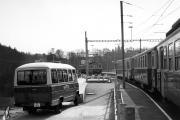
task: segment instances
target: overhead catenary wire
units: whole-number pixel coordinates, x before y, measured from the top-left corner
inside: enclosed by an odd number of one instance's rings
[[[164,5],[162,6],[158,9],[147,19],[146,20],[145,22],[144,20],[142,24],[141,22],[141,27],[144,23],[145,24],[154,16],[159,12],[157,11],[159,11],[164,8],[165,5],[166,7],[165,8],[158,18],[154,23],[149,26],[148,26],[145,28],[141,30],[140,29],[140,33],[142,30],[144,35],[145,34],[151,30],[154,26],[158,24],[158,23],[161,19],[167,10],[172,4],[174,1],[175,0],[169,0],[164,3],[166,4],[162,4]]]
[[[155,11],[154,11],[152,15],[149,16],[151,17],[149,17],[144,21],[142,22],[137,26],[142,25],[148,22],[152,17],[156,16],[157,13],[165,6],[167,6],[165,5],[169,3],[169,0],[165,2],[160,8]]]
[[[172,0],[162,13],[157,20],[153,25],[153,26],[159,22],[161,18],[167,10],[172,4],[174,1],[175,0]]]
[[[180,7],[178,7],[174,9],[165,16],[161,18],[163,19],[159,20],[161,21],[165,19],[169,16],[178,11],[179,8],[180,10]]]

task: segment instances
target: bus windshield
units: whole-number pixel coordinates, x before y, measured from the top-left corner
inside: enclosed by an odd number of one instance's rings
[[[17,72],[17,84],[20,85],[33,85],[42,84],[46,84],[47,82],[47,74],[46,70],[24,70],[22,71],[23,70]]]

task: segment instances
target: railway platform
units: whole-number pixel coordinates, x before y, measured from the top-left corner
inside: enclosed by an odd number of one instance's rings
[[[127,116],[125,118],[125,120],[172,120],[155,102],[146,94],[141,90],[138,88],[127,83],[125,85],[125,89],[122,88],[122,83],[120,86],[121,96],[126,108],[133,108],[134,111],[133,114],[134,117],[130,117],[132,116],[132,113],[127,113],[128,111],[127,109],[126,112],[123,113],[123,116]],[[127,115],[124,115],[125,114]]]

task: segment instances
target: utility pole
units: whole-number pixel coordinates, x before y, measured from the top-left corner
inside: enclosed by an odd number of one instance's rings
[[[123,1],[120,1],[120,6],[121,20],[121,32],[122,46],[122,57],[123,71],[123,81],[122,79],[123,85],[123,89],[125,89],[125,72],[124,68],[125,70],[124,59],[124,29],[123,16]]]
[[[141,39],[139,40],[140,42],[140,54],[141,52]]]
[[[88,54],[89,56],[88,49],[88,41],[86,31],[85,32],[85,43],[86,57],[86,82],[87,80],[88,75],[89,77],[89,61]]]

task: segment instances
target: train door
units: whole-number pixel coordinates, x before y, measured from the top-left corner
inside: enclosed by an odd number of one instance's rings
[[[157,71],[157,91],[160,93],[162,93],[162,89],[160,88],[162,87],[161,84],[162,86],[161,81],[161,75],[162,75],[161,71],[163,67],[163,55],[164,51],[162,46],[159,50],[158,57],[159,58],[158,63],[159,63]]]
[[[130,76],[131,80],[134,80],[134,58],[132,58],[131,61],[130,65],[131,63],[131,78]]]
[[[151,77],[152,71],[152,61],[151,57],[152,53],[150,52],[149,51],[145,57],[146,57],[145,61],[146,60],[148,65],[147,66],[147,74],[148,86],[150,90],[152,87],[152,75]]]
[[[157,52],[157,51],[158,50],[154,49],[151,54],[151,59],[152,71],[151,75],[152,81],[152,89],[153,91],[157,91],[157,65],[158,61],[157,63],[158,60],[157,55],[158,57]]]
[[[151,60],[151,71],[152,69],[151,73],[152,83],[152,88],[155,88],[156,85],[155,80],[154,67],[154,52],[152,50],[150,58]]]
[[[160,66],[160,82],[159,80],[160,84],[159,82],[160,86],[160,92],[163,97],[164,97],[165,93],[165,80],[166,82],[165,78],[166,80],[166,75],[165,74],[167,71],[167,47],[165,46],[163,47],[161,47],[160,50],[160,62],[159,60]]]

